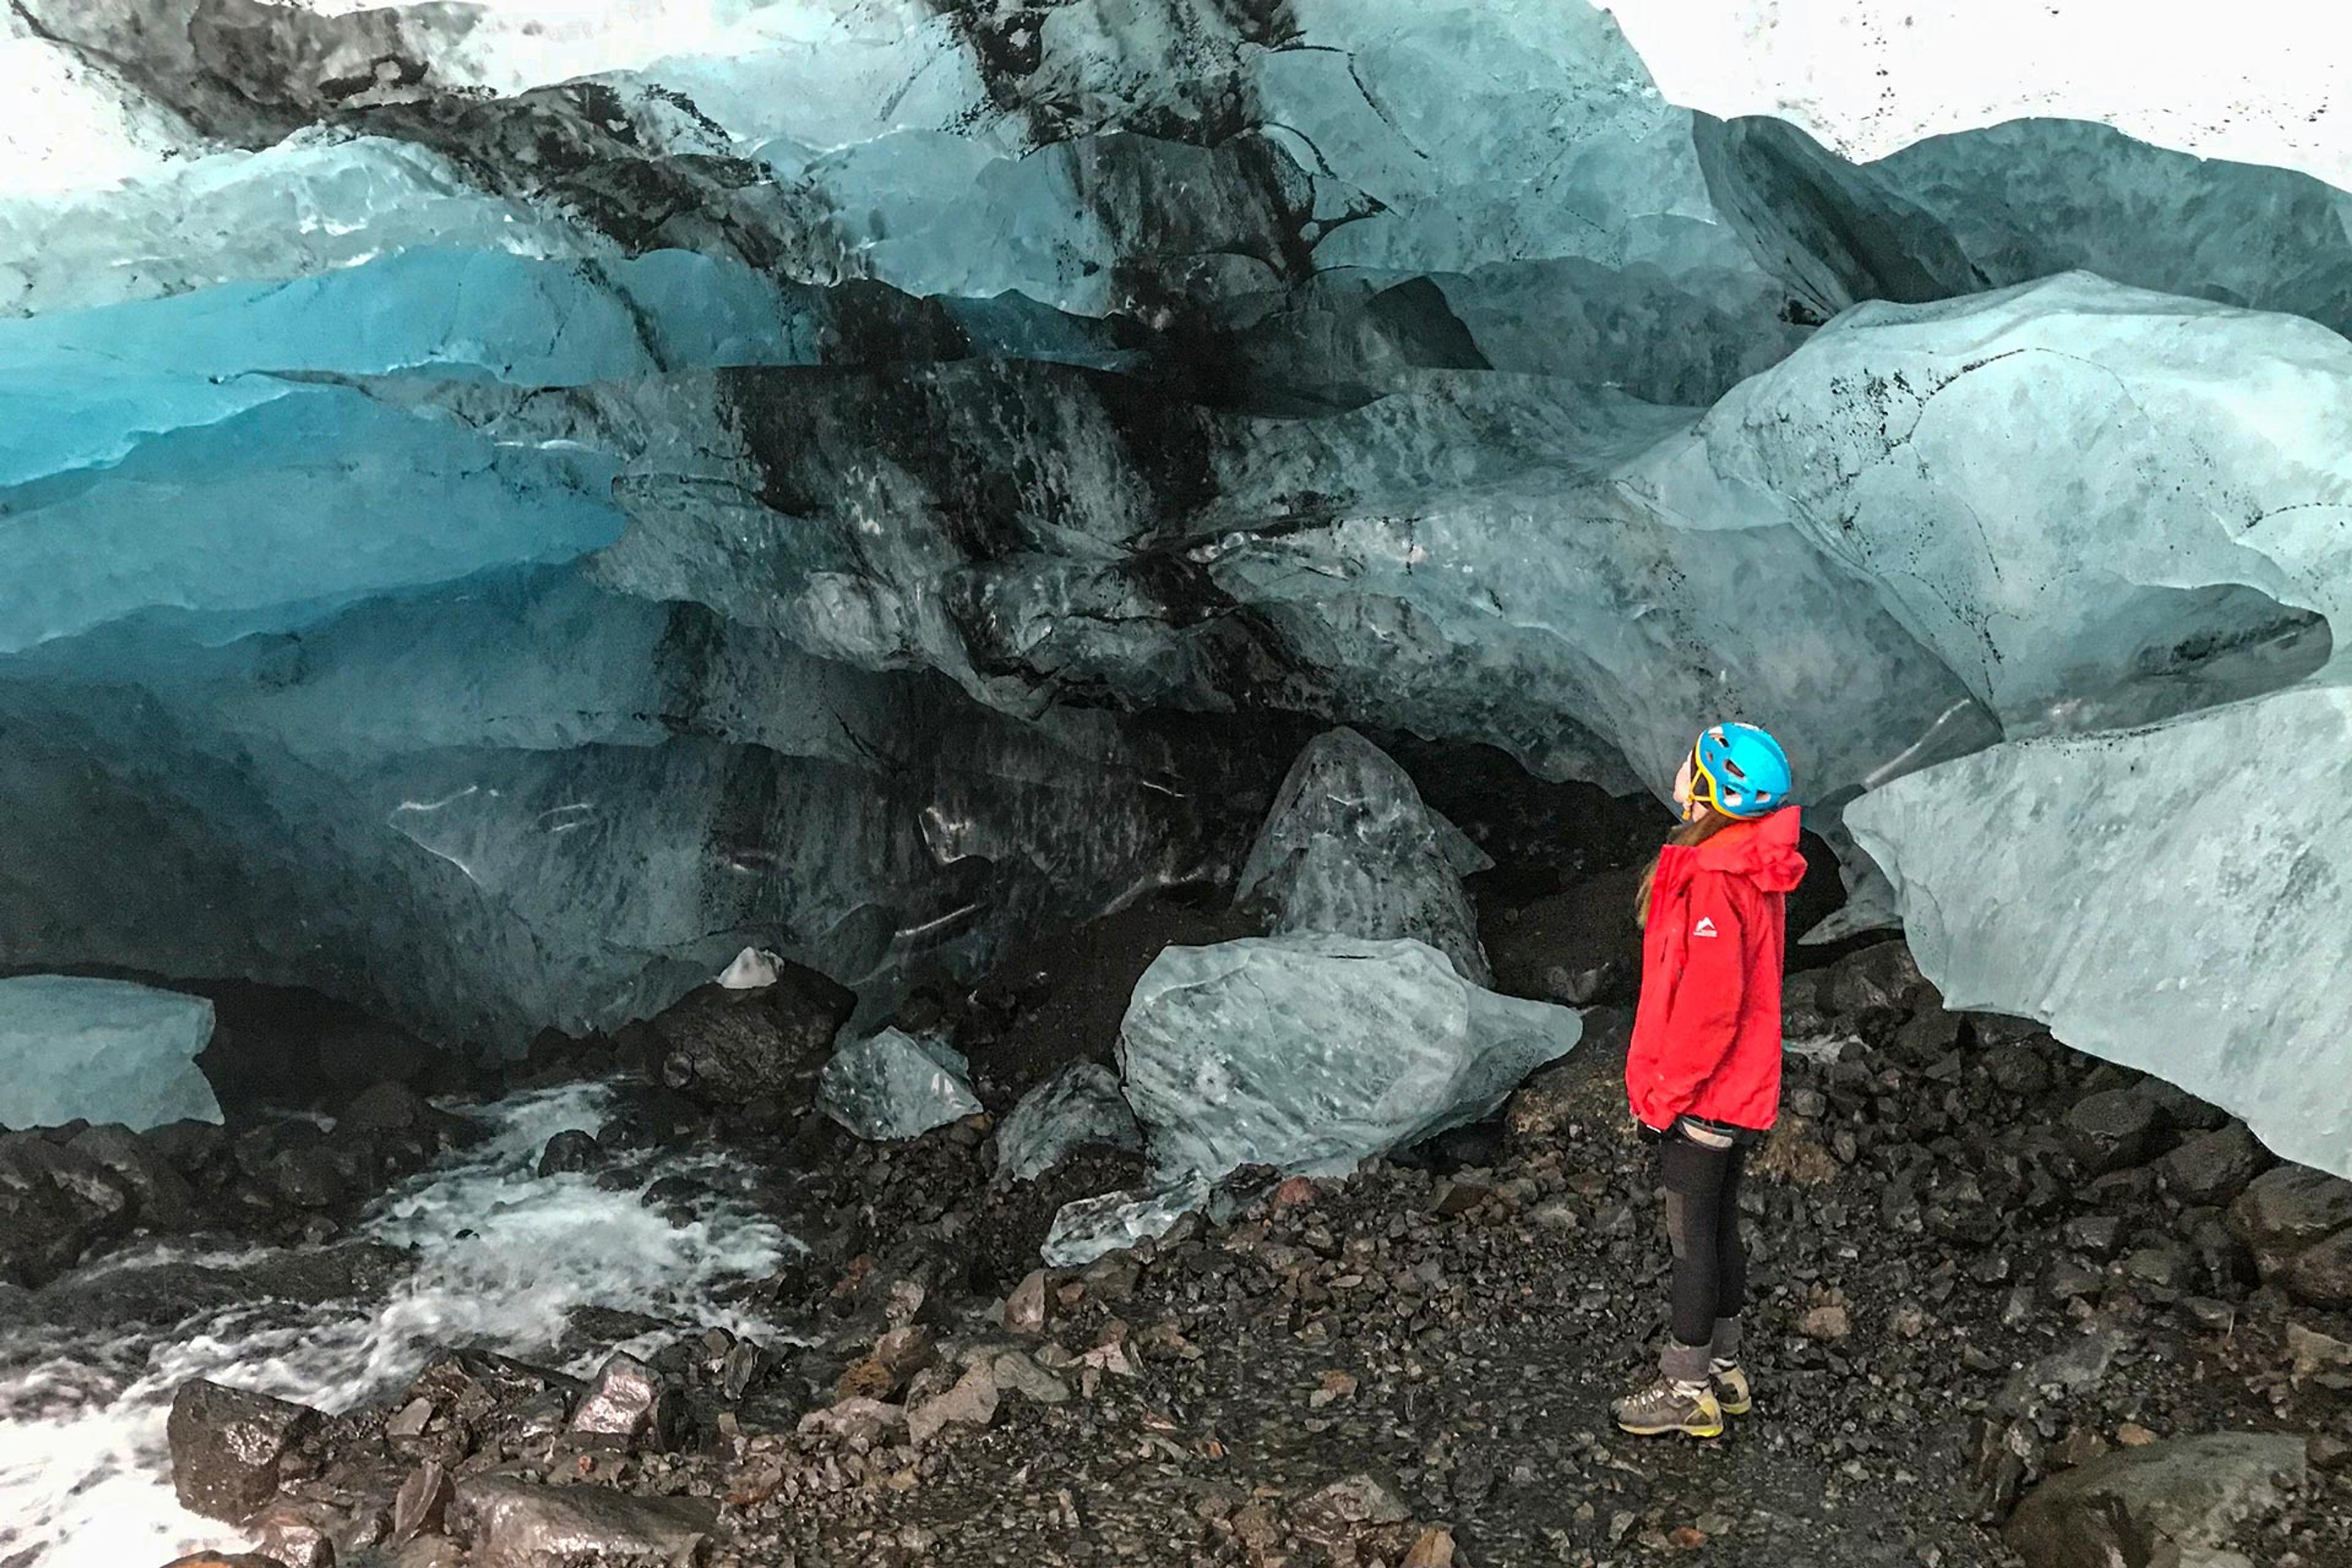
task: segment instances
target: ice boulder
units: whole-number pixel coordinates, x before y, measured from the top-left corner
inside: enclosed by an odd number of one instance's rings
[[[1213,1179],[1247,1163],[1329,1173],[1488,1113],[1529,1070],[1567,1052],[1580,1037],[1580,1016],[1570,1009],[1499,995],[1465,982],[1444,955],[1423,942],[1309,934],[1246,939],[1200,948],[1168,948],[1137,984],[1118,1043],[1129,1102],[1145,1129],[1156,1180]]]
[[[1425,805],[1412,779],[1398,763],[1352,729],[1342,727],[1315,738],[1296,761],[1244,864],[1236,891],[1271,903],[1274,933],[1326,932],[1365,938],[1411,937],[1441,950],[1464,977],[1482,986],[1492,979],[1461,877],[1494,864],[1454,825]]]
[[[856,1135],[870,1140],[907,1139],[979,1111],[982,1108],[968,1081],[968,1060],[942,1041],[889,1027],[842,1047],[824,1066],[819,1078],[819,1108]]]
[[[78,1119],[144,1130],[187,1119],[218,1123],[224,1119],[213,1089],[194,1059],[212,1039],[214,1007],[207,999],[118,981],[54,975],[32,975],[0,980],[0,1124],[19,1128],[59,1124]]]
[[[2343,918],[2352,850],[2339,821],[2344,755],[2352,748],[2352,691],[2309,686],[2207,710],[2153,728],[2011,742],[1910,775],[1864,795],[1847,809],[1853,835],[1894,882],[1916,959],[1950,1006],[2033,1017],[2074,1047],[2152,1073],[2239,1113],[2274,1152],[2352,1176],[2352,1100],[2341,1090],[2352,1066],[2352,995],[2337,981],[2352,965],[2352,925]]]
[[[1031,1180],[1047,1171],[1076,1149],[1090,1144],[1126,1149],[1139,1148],[1143,1140],[1136,1120],[1122,1096],[1117,1076],[1099,1063],[1077,1062],[1065,1068],[1032,1089],[1005,1118],[997,1131],[997,1176],[1000,1181]]]

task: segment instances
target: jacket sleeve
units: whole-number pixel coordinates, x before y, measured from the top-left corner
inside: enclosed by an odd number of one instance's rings
[[[1674,982],[1664,1033],[1665,1044],[1655,1081],[1656,1104],[1681,1115],[1697,1099],[1700,1089],[1728,1058],[1736,1039],[1747,981],[1747,923],[1728,876],[1707,874],[1694,878],[1684,918],[1684,962]]]

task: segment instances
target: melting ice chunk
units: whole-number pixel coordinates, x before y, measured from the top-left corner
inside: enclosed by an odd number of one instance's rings
[[[715,981],[722,988],[736,990],[754,990],[774,985],[780,978],[781,955],[769,950],[746,945]]]
[[[1296,761],[1243,868],[1237,892],[1273,902],[1275,933],[1321,931],[1366,938],[1412,937],[1442,950],[1465,977],[1482,986],[1492,978],[1461,879],[1464,874],[1487,868],[1493,862],[1445,817],[1427,807],[1409,775],[1389,756],[1351,729],[1340,728],[1316,737]]]
[[[1033,1180],[1083,1145],[1096,1144],[1132,1150],[1141,1145],[1141,1132],[1121,1093],[1116,1074],[1097,1063],[1079,1062],[1070,1064],[1033,1089],[1006,1117],[997,1131],[999,1180]]]
[[[100,1123],[121,1122],[138,1131],[188,1118],[218,1123],[224,1119],[212,1088],[193,1059],[212,1038],[215,1011],[209,1000],[124,982],[55,975],[0,979],[0,1124],[20,1128],[64,1123],[79,1118]]]
[[[1897,889],[1912,951],[1951,1007],[2033,1017],[2075,1048],[2150,1072],[2239,1113],[2273,1152],[2352,1176],[2352,1102],[2344,1092],[2352,1012],[2339,978],[2352,963],[2352,927],[2343,916],[2352,848],[2337,820],[2345,755],[2352,746],[2352,690],[2299,688],[2136,731],[2014,742],[1897,780],[1850,805],[1847,822]]]
[[[965,1058],[942,1042],[891,1027],[842,1047],[826,1064],[820,1076],[818,1103],[825,1112],[858,1136],[871,1140],[906,1139],[979,1111],[982,1108],[967,1079],[969,1065]]]
[[[1056,1214],[1041,1251],[1042,1259],[1051,1268],[1078,1268],[1110,1252],[1166,1234],[1185,1215],[1203,1206],[1213,1194],[1213,1184],[1202,1179],[1162,1183],[1139,1190],[1114,1192],[1065,1205]]]
[[[1381,941],[1327,935],[1294,935],[1166,950],[1139,980],[1123,1023],[1118,1048],[1129,1102],[1146,1130],[1156,1178],[1215,1178],[1247,1163],[1329,1173],[1488,1113],[1529,1070],[1567,1052],[1580,1036],[1580,1016],[1563,1007],[1503,996],[1468,984],[1434,948],[1410,939]]]

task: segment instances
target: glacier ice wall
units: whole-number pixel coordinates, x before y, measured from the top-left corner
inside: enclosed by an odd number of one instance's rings
[[[1607,13],[1579,5],[1078,0],[1014,10],[948,0],[700,8],[650,30],[637,7],[476,6],[21,0],[0,21],[5,60],[59,106],[0,182],[0,801],[38,851],[0,868],[0,971],[100,964],[318,984],[441,1034],[513,1044],[539,1025],[605,1026],[654,1008],[756,944],[883,994],[928,965],[968,973],[1009,931],[1233,870],[1273,788],[1263,735],[1350,723],[1501,746],[1538,774],[1658,790],[1694,726],[1727,712],[1768,721],[1790,740],[1831,835],[1855,794],[1999,742],[2138,725],[2333,674],[2348,198],[2308,174],[2201,160],[2078,121],[2032,121],[1937,137],[1863,164],[1776,121],[1713,118],[1668,100]]]
[[[605,1027],[658,1008],[753,941],[862,984],[929,961],[977,960],[999,934],[1049,914],[1112,907],[1153,887],[1205,877],[1231,860],[1276,781],[1271,766],[1182,731],[1076,710],[1025,725],[975,708],[930,675],[863,672],[812,658],[691,604],[658,604],[602,590],[574,568],[535,568],[352,606],[304,629],[192,647],[177,621],[152,617],[47,643],[0,666],[0,799],[41,855],[15,858],[0,876],[10,964],[90,963],[325,986],[455,1037],[512,1041],[540,1024]]]

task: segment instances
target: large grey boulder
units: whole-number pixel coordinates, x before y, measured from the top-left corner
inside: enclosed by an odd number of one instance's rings
[[[751,990],[712,984],[699,987],[648,1022],[661,1047],[663,1078],[671,1086],[709,1103],[734,1106],[760,1095],[789,1095],[824,1061],[838,1029],[856,1007],[855,994],[814,971],[783,963],[773,984]]]
[[[242,1523],[277,1494],[289,1456],[320,1419],[319,1412],[299,1404],[199,1379],[182,1384],[174,1395],[166,1428],[175,1492],[182,1505],[197,1513],[231,1523]]]
[[[2307,1475],[2305,1438],[2290,1434],[2215,1433],[2171,1439],[2139,1448],[2122,1448],[2043,1482],[2022,1500],[2006,1529],[2006,1539],[2032,1568],[2151,1568],[2168,1551],[2182,1552],[2222,1547],[2239,1525],[2278,1509],[2287,1492],[2304,1487]]]
[[[2284,1164],[2268,1171],[2252,1182],[2230,1209],[2228,1222],[2232,1232],[2252,1251],[2265,1278],[2283,1270],[2296,1255],[2352,1225],[2352,1182],[2301,1164]]]
[[[715,1504],[697,1499],[637,1497],[590,1485],[555,1487],[528,1482],[509,1475],[487,1474],[462,1480],[449,1511],[452,1533],[472,1547],[471,1568],[573,1568],[582,1564],[661,1564],[665,1568],[684,1568],[703,1561],[716,1521]]]

